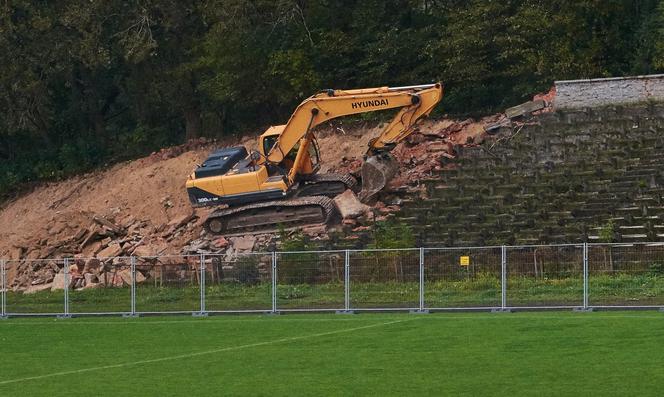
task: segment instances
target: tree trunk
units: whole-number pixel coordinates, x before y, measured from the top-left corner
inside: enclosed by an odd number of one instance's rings
[[[104,115],[100,113],[93,114],[92,121],[94,130],[96,138],[100,142],[106,143],[106,125]]]
[[[44,127],[37,126],[37,132],[43,144],[47,147],[52,147],[53,145],[51,137],[48,130]]]
[[[185,109],[184,114],[186,125],[185,138],[187,141],[199,138],[201,134],[201,119],[200,110],[198,105],[195,105]]]

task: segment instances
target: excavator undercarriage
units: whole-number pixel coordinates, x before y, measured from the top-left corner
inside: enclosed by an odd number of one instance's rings
[[[215,210],[208,217],[204,226],[209,233],[229,235],[276,232],[281,229],[290,230],[309,225],[326,224],[335,213],[335,208],[332,198],[348,189],[356,190],[357,184],[355,178],[347,174],[316,174],[300,182],[300,184],[288,198],[279,200],[260,202],[241,206]]]

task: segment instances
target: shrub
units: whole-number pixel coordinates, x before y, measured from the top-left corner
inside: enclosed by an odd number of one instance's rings
[[[297,253],[282,254],[279,259],[278,264],[278,273],[279,279],[284,280],[289,283],[297,284],[302,283],[314,283],[319,275],[319,254],[302,252],[314,249],[308,237],[299,231],[293,234],[289,235],[282,229],[280,233],[281,250],[290,252],[295,251],[301,251]]]
[[[259,283],[260,279],[258,268],[256,263],[243,261],[237,265],[237,278],[238,282],[248,285],[254,285]]]
[[[664,264],[662,263],[654,263],[649,266],[649,274],[655,276],[664,275]]]
[[[378,249],[412,248],[416,246],[415,238],[411,228],[408,224],[404,223],[397,219],[389,219],[391,220],[376,222],[373,229],[373,241],[368,247]]]

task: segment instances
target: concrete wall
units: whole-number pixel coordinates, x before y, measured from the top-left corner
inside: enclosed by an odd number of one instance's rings
[[[555,81],[556,95],[553,106],[557,109],[568,109],[639,103],[650,101],[664,101],[664,74],[652,75],[629,77],[595,79]]]

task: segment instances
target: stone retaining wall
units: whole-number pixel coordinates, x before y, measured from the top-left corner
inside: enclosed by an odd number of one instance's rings
[[[633,104],[651,101],[664,101],[664,74],[652,75],[627,77],[558,81],[555,82],[556,90],[556,97],[553,104],[556,109],[569,109],[615,105]]]
[[[499,141],[487,140],[477,147],[463,149],[453,168],[434,173],[434,179],[421,181],[427,189],[423,197],[404,198],[403,210],[395,215],[411,227],[422,246],[465,246],[596,242],[608,240],[626,243],[664,241],[664,133],[664,102],[626,106],[611,106],[603,108],[562,110],[538,115],[530,122],[516,129],[510,137],[502,134]]]

